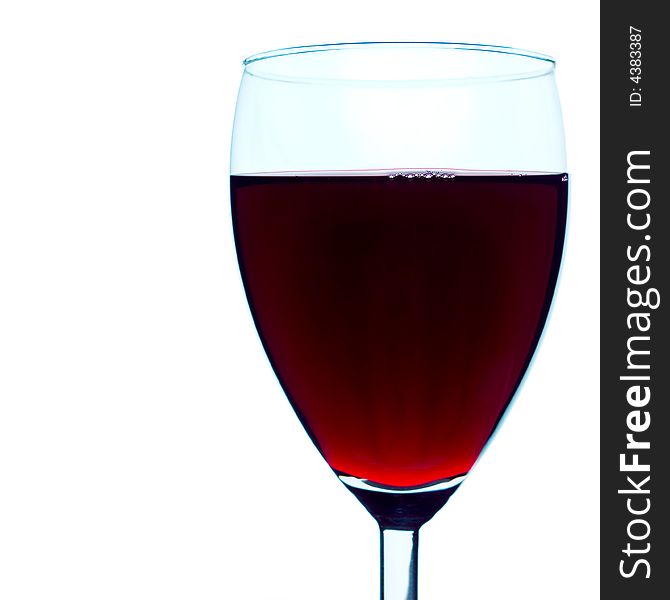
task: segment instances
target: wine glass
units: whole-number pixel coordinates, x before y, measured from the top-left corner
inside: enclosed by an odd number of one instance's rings
[[[240,271],[255,324],[272,367],[303,426],[333,471],[378,522],[381,534],[381,587],[384,600],[417,599],[418,529],[442,507],[466,477],[495,430],[520,385],[540,340],[552,299],[562,255],[568,194],[563,131],[551,57],[506,47],[450,43],[355,43],[289,48],[256,55],[245,60],[234,123],[231,164],[232,215]]]

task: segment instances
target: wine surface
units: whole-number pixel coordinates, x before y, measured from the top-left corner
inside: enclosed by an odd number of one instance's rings
[[[416,486],[468,473],[519,385],[537,345],[552,298],[562,252],[567,206],[567,177],[563,175],[454,175],[392,173],[369,175],[324,174],[244,175],[231,177],[233,221],[240,268],[253,317],[271,363],[289,399],[312,439],[334,471],[389,486]]]

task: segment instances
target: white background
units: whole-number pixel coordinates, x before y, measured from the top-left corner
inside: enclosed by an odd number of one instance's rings
[[[258,51],[297,44],[369,40],[442,40],[514,45],[557,57],[572,185],[571,219],[564,268],[551,322],[534,367],[503,429],[462,489],[422,532],[420,586],[422,599],[593,599],[598,597],[598,2],[585,0],[555,3],[524,0],[468,2],[364,0],[256,2],[118,0],[114,1],[5,2],[0,9],[0,599],[199,599],[369,599],[378,597],[377,526],[337,480],[309,442],[277,384],[256,337],[239,280],[229,220],[227,175],[230,132],[242,58]]]

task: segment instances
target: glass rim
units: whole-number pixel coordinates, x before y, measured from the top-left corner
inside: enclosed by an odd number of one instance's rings
[[[425,49],[443,51],[473,52],[485,54],[495,59],[496,55],[519,57],[528,61],[529,68],[519,71],[511,71],[507,73],[503,70],[494,74],[469,77],[458,77],[448,76],[438,73],[422,80],[434,82],[452,82],[465,80],[504,81],[534,78],[550,74],[555,70],[556,61],[553,57],[538,52],[507,46],[476,43],[437,41],[364,41],[294,46],[256,53],[241,61],[247,74],[264,78],[290,82],[305,81],[361,81],[353,78],[318,76],[297,77],[286,73],[277,72],[260,74],[252,72],[255,64],[282,58],[307,54],[326,53],[337,51],[388,49]],[[399,77],[387,81],[418,81]]]

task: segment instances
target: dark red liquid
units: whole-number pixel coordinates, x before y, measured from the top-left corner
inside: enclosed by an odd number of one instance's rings
[[[485,175],[442,178],[371,176],[267,176],[232,176],[233,219],[240,266],[253,317],[273,367],[291,403],[328,463],[337,472],[391,486],[414,486],[468,473],[516,390],[535,350],[551,301],[561,257],[567,208],[567,177],[560,175]]]

